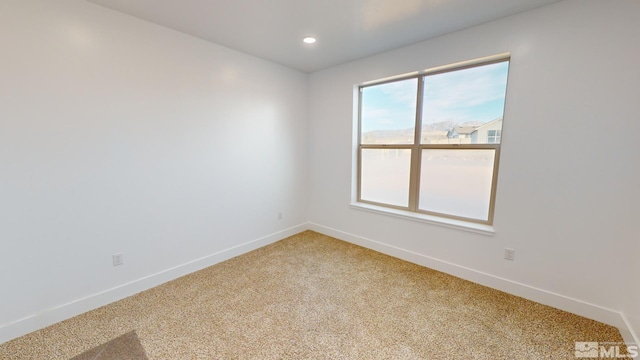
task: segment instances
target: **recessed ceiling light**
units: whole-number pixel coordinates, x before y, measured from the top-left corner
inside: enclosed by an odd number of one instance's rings
[[[312,44],[316,42],[317,40],[316,38],[311,36],[306,36],[308,37],[303,38],[303,42],[307,44]]]

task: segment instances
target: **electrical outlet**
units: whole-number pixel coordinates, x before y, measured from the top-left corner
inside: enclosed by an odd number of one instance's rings
[[[279,212],[278,215],[278,220],[282,220],[283,218],[283,216],[282,212]]]
[[[116,266],[123,265],[123,258],[121,253],[116,253],[118,254],[113,254],[112,257],[113,266]]]
[[[504,257],[506,260],[510,260],[513,261],[515,257],[515,250],[513,249],[506,248],[505,250]]]

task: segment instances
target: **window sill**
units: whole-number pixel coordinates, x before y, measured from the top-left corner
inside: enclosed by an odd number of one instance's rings
[[[363,203],[355,202],[350,203],[351,208],[394,217],[431,224],[462,230],[488,236],[493,236],[495,231],[492,225],[481,224],[459,220],[445,218],[402,210],[395,209]]]

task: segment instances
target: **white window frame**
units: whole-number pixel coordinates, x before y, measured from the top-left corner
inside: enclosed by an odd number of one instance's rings
[[[495,206],[501,145],[500,143],[482,144],[421,144],[422,114],[423,90],[424,78],[432,75],[502,62],[510,62],[510,54],[506,53],[488,57],[434,68],[408,75],[365,83],[358,86],[357,97],[357,137],[355,167],[356,165],[355,201],[352,206],[365,210],[424,221],[431,223],[438,223],[446,226],[465,229],[486,234],[492,234]],[[489,208],[487,220],[469,218],[443,213],[426,211],[418,208],[421,158],[424,149],[445,149],[450,150],[483,149],[495,151]],[[418,78],[415,131],[413,144],[394,144],[386,145],[361,143],[361,130],[362,88],[410,79]],[[397,206],[361,199],[361,183],[362,149],[411,149],[411,163],[409,193],[409,203],[407,207]],[[502,137],[502,130],[500,130],[500,140]]]

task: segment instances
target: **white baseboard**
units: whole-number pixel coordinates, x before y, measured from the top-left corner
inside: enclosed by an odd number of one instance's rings
[[[640,345],[638,338],[623,313],[583,301],[499,277],[411,251],[314,223],[309,223],[309,229],[332,237],[358,245],[423,266],[517,296],[572,313],[610,325],[618,327],[626,343],[635,343]]]
[[[624,339],[627,344],[634,343],[636,344],[634,345],[640,346],[640,338],[628,320],[624,313],[620,314],[623,320],[626,325],[624,329],[619,327],[618,329],[619,329]]]
[[[47,309],[35,314],[4,324],[0,325],[0,344],[61,321],[122,299],[172,280],[267,245],[306,230],[309,226],[305,223],[217,252],[200,258],[124,284],[118,286],[71,302]]]

